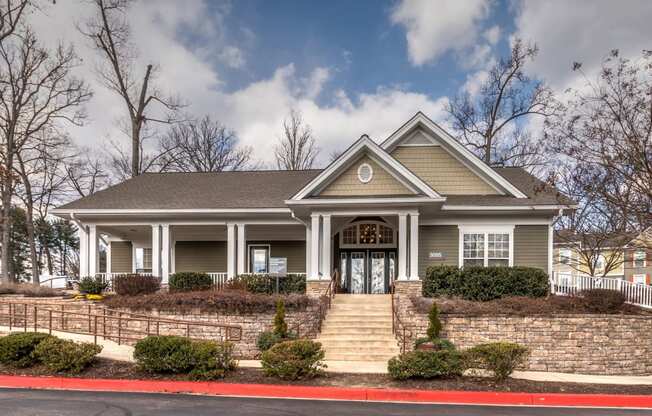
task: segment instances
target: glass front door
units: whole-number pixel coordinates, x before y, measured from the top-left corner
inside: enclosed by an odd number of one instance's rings
[[[341,277],[340,286],[342,291],[354,294],[381,294],[388,293],[390,285],[394,278],[396,265],[395,258],[395,251],[391,250],[365,250],[363,251],[341,251],[340,256]]]

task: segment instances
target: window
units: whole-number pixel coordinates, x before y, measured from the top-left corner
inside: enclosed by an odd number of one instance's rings
[[[377,228],[376,224],[361,224],[359,227],[360,234],[359,239],[360,244],[377,244]]]
[[[270,246],[249,246],[249,257],[250,265],[249,269],[251,273],[260,274],[269,273],[269,260]]]
[[[567,264],[567,265],[571,263],[571,258],[572,254],[571,249],[567,248],[562,248],[560,249],[559,250],[559,262],[562,264]]]
[[[136,258],[135,264],[136,268],[135,272],[151,272],[152,266],[152,248],[136,248],[135,251]]]
[[[645,250],[637,250],[633,255],[633,266],[638,268],[642,267],[646,267],[646,254]]]
[[[508,266],[512,265],[512,227],[499,226],[497,227],[472,227],[465,229],[460,226],[460,250],[461,254],[460,263],[460,267],[469,266]]]
[[[357,242],[357,227],[358,226],[354,225],[343,230],[343,233],[342,240],[344,244],[356,244]]]
[[[362,163],[358,168],[357,172],[359,181],[363,183],[367,183],[371,181],[373,177],[373,170],[371,166],[367,163]]]
[[[464,234],[464,255],[463,266],[484,265],[484,251],[485,253],[484,245],[485,239],[484,241],[485,234],[468,234]]]
[[[383,225],[379,225],[379,243],[382,244],[393,244],[393,229],[390,227]]]
[[[595,264],[595,270],[598,271],[604,271],[604,270],[606,266],[606,259],[603,254],[599,254],[597,257]]]
[[[639,285],[643,285],[647,284],[647,278],[646,274],[637,274],[633,275],[633,283]]]
[[[372,222],[360,222],[346,227],[339,232],[340,247],[351,248],[356,248],[361,246],[374,247],[395,247],[396,242],[395,233],[395,229],[388,224],[377,221]]]

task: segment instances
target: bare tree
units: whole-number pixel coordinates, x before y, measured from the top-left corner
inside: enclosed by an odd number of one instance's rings
[[[172,126],[160,142],[161,166],[162,170],[186,172],[216,172],[228,170],[239,170],[247,167],[251,160],[252,148],[248,146],[238,147],[238,138],[232,130],[230,130],[218,121],[212,120],[208,115],[199,120],[194,120],[185,122]]]
[[[580,175],[576,175],[576,180],[586,193],[595,195],[601,206],[610,206],[626,229],[640,232],[652,224],[652,52],[644,52],[640,60],[634,61],[620,58],[616,49],[604,61],[600,74],[596,80],[590,80],[581,71],[581,64],[576,63],[573,68],[582,73],[586,82],[586,87],[571,92],[573,96],[566,105],[566,111],[552,123],[546,133],[550,149],[566,158]]]
[[[92,0],[97,13],[80,31],[92,41],[103,62],[96,71],[105,86],[120,96],[126,108],[130,125],[129,135],[131,139],[131,161],[129,169],[130,176],[134,177],[144,172],[141,156],[144,126],[149,122],[169,124],[174,122],[176,113],[182,106],[177,98],[163,96],[153,83],[157,69],[153,64],[147,64],[140,76],[135,71],[137,53],[131,41],[131,31],[126,17],[131,0]]]
[[[521,39],[517,39],[513,42],[510,57],[502,58],[488,70],[487,79],[482,83],[477,96],[472,96],[468,93],[457,96],[449,103],[447,110],[453,129],[460,140],[488,164],[495,166],[512,166],[533,167],[542,164],[541,147],[522,126],[522,121],[527,118],[536,116],[545,118],[556,113],[559,107],[551,89],[541,81],[532,79],[525,74],[524,66],[535,58],[538,52],[536,45],[524,45]]]
[[[7,279],[11,276],[9,259],[11,258],[9,241],[10,237],[12,196],[15,189],[15,176],[17,158],[26,148],[38,133],[61,122],[80,124],[84,115],[80,105],[90,98],[91,93],[83,81],[71,75],[71,71],[78,64],[78,59],[72,47],[67,48],[60,46],[54,50],[47,49],[40,45],[30,28],[24,28],[19,35],[0,45],[0,151],[4,173],[1,199],[2,203],[2,278]]]
[[[64,172],[70,193],[78,197],[84,197],[90,195],[103,188],[109,185],[109,178],[106,173],[100,157],[93,155],[91,149],[82,149],[78,153],[70,156],[66,161],[64,165]]]
[[[311,127],[304,123],[301,113],[293,109],[283,123],[283,136],[278,139],[279,142],[275,148],[275,156],[278,169],[294,170],[300,170],[309,169],[313,167],[319,151],[313,136]]]

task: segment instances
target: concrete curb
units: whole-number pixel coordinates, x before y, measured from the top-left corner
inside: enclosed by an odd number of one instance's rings
[[[238,384],[219,382],[169,381],[149,380],[88,379],[56,377],[0,376],[0,388],[15,388],[112,392],[155,393],[178,393],[241,397],[359,401],[428,403],[445,404],[529,406],[587,407],[634,408],[652,408],[652,396],[637,395],[529,393],[457,391],[441,391],[358,388],[276,385],[254,384]]]

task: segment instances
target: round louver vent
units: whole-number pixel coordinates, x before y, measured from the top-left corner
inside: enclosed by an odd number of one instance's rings
[[[358,168],[358,178],[362,183],[366,183],[370,182],[373,176],[373,170],[371,166],[367,163],[362,163]]]

